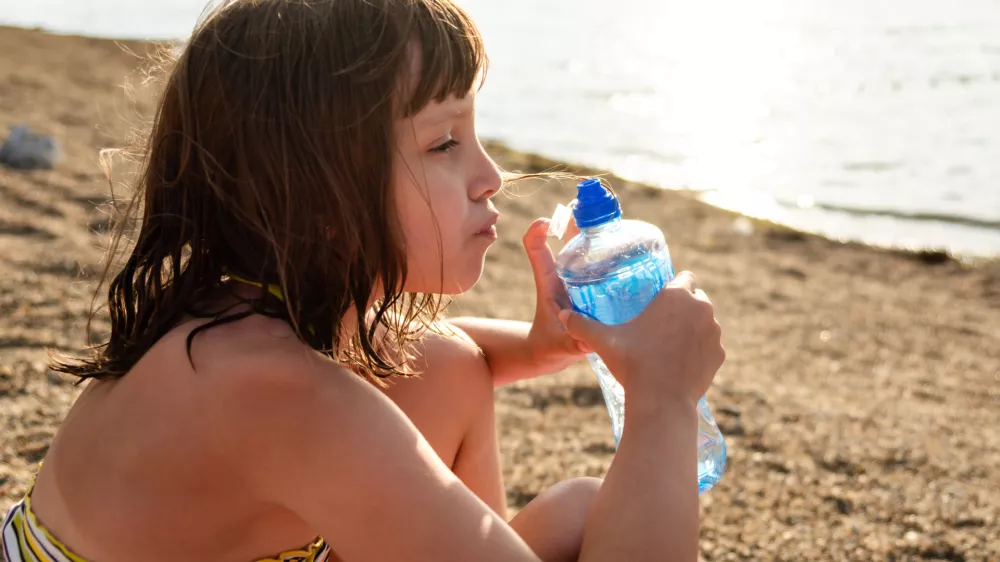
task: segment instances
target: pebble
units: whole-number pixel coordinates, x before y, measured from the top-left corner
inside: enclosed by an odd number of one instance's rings
[[[53,169],[60,159],[60,151],[59,144],[53,137],[31,131],[27,126],[20,125],[13,128],[10,135],[0,148],[0,163],[12,168],[22,170]]]

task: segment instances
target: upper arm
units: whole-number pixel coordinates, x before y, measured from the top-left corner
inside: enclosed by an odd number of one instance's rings
[[[296,362],[297,373],[274,377],[274,382],[243,392],[236,406],[241,422],[248,425],[242,433],[255,436],[245,442],[254,488],[291,509],[323,536],[340,556],[347,560],[530,561],[539,560],[508,524],[465,486],[440,459],[414,425],[393,402],[367,382],[336,365],[312,359]]]

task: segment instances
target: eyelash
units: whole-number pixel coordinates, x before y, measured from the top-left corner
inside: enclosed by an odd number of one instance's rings
[[[451,139],[436,147],[430,149],[431,152],[436,153],[447,153],[460,144],[456,139]]]

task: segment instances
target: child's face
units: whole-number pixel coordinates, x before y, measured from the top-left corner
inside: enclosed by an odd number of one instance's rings
[[[486,251],[496,239],[495,225],[498,214],[490,199],[501,190],[502,181],[499,171],[478,140],[474,120],[474,95],[461,99],[451,97],[441,103],[432,102],[417,114],[396,123],[397,151],[394,163],[394,185],[397,210],[405,238],[408,276],[403,290],[407,292],[458,294],[471,288],[481,276]]]

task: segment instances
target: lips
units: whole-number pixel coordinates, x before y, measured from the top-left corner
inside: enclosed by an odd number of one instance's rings
[[[477,236],[481,236],[496,239],[497,235],[496,225],[500,215],[494,211],[487,220],[483,222],[475,234]]]

